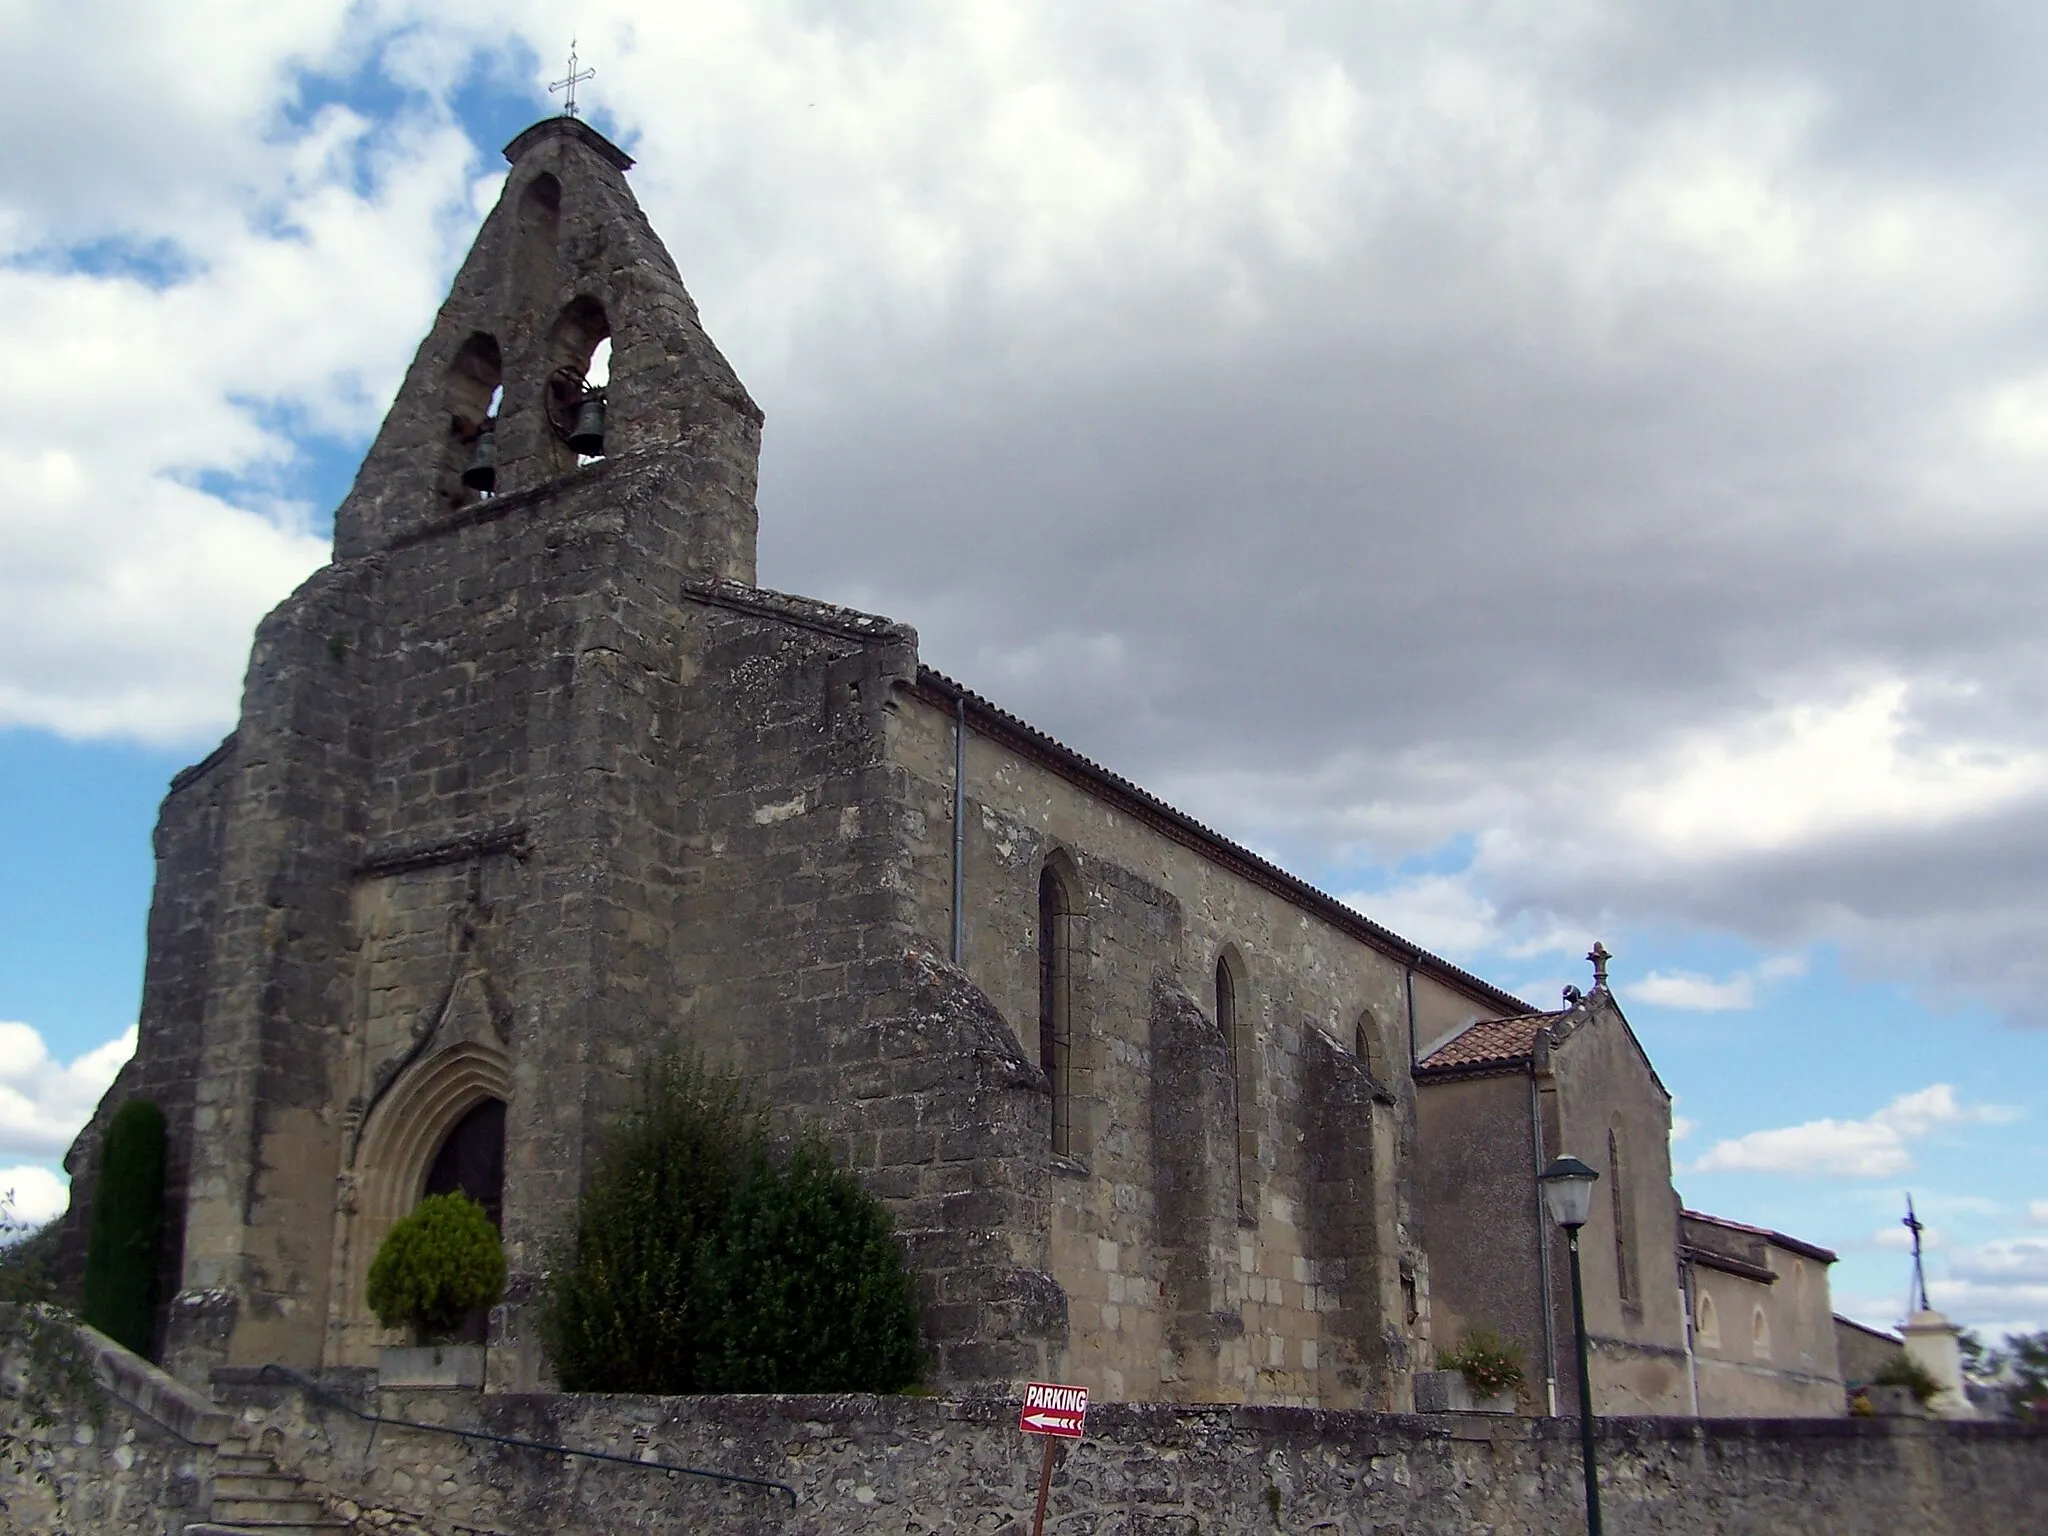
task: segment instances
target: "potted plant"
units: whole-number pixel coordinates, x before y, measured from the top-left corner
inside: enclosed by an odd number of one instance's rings
[[[1427,1392],[1418,1391],[1418,1400],[1425,1396],[1435,1399],[1426,1405],[1418,1401],[1418,1407],[1443,1411],[1513,1413],[1525,1379],[1519,1347],[1487,1329],[1469,1330],[1457,1348],[1438,1356],[1439,1371],[1427,1374],[1435,1379]]]
[[[384,1326],[409,1332],[411,1345],[380,1350],[379,1385],[417,1387],[481,1387],[483,1379],[484,1346],[450,1342],[472,1313],[495,1304],[504,1291],[506,1268],[499,1234],[481,1205],[460,1192],[428,1197],[389,1230],[371,1265],[367,1285],[368,1304]]]

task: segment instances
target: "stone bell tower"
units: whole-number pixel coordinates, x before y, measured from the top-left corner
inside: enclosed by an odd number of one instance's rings
[[[162,810],[138,1051],[76,1146],[65,1250],[74,1274],[88,1225],[100,1128],[127,1097],[156,1099],[171,1130],[171,1190],[160,1358],[195,1385],[221,1366],[369,1366],[392,1337],[368,1311],[364,1278],[382,1236],[425,1192],[461,1187],[499,1216],[511,1276],[486,1327],[492,1388],[529,1388],[546,1380],[530,1307],[552,1246],[569,1229],[589,1163],[648,1052],[680,1043],[746,1069],[784,1124],[820,1135],[892,1205],[924,1290],[935,1381],[963,1385],[1039,1374],[1065,1329],[1064,1296],[1044,1273],[1046,1174],[1014,1153],[1044,1140],[1048,1090],[987,998],[923,947],[912,865],[929,831],[889,750],[895,713],[918,675],[914,633],[902,625],[754,588],[759,411],[699,323],[696,308],[626,185],[627,156],[578,120],[557,117],[512,141],[510,174],[336,518],[334,557],[258,627],[236,732],[174,782]],[[593,351],[611,343],[603,390],[586,382]]]

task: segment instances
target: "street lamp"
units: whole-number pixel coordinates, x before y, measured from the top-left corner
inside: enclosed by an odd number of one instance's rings
[[[1551,1160],[1539,1175],[1539,1182],[1550,1218],[1568,1237],[1577,1356],[1579,1406],[1588,1536],[1601,1536],[1602,1526],[1598,1491],[1588,1351],[1578,1233],[1589,1218],[1597,1172],[1585,1163],[1568,1155]]]

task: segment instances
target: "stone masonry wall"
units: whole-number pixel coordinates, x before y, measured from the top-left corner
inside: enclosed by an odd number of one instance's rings
[[[1016,1536],[1028,1531],[1040,1446],[1016,1433],[1014,1403],[859,1397],[622,1398],[411,1393],[356,1400],[390,1417],[375,1425],[286,1387],[220,1383],[233,1431],[314,1484],[333,1510],[365,1531],[593,1536],[642,1531],[853,1536],[931,1532]],[[1356,1536],[1572,1536],[1584,1528],[1575,1424],[1475,1415],[1413,1416],[1163,1405],[1111,1405],[1091,1412],[1088,1438],[1060,1453],[1046,1530],[1066,1536],[1266,1536],[1277,1531]],[[2048,1431],[2026,1426],[1919,1421],[1622,1421],[1601,1425],[1603,1509],[1613,1536],[1809,1536],[2000,1536],[2048,1528]],[[69,1491],[99,1499],[108,1536],[161,1536],[178,1528],[179,1508],[156,1507],[124,1490],[165,1482],[153,1449],[111,1426],[128,1458],[72,1458]],[[399,1418],[787,1482],[797,1503],[780,1493],[405,1428]]]
[[[977,701],[970,704],[965,777],[964,970],[1037,1060],[1039,871],[1053,865],[1069,889],[1070,1146],[1024,1148],[1047,1172],[1053,1205],[1049,1269],[1071,1300],[1073,1345],[1055,1368],[1106,1398],[1247,1401],[1338,1407],[1406,1408],[1410,1371],[1427,1363],[1428,1318],[1421,1212],[1413,1196],[1413,1096],[1407,1060],[1410,987],[1439,1013],[1458,1010],[1446,985],[1203,850],[1132,813]],[[950,932],[955,718],[923,687],[907,690],[890,720],[890,752],[907,778],[910,889],[924,941],[942,948]],[[1215,967],[1227,951],[1242,980],[1236,998],[1243,1048],[1237,1093],[1215,1017]],[[1475,983],[1461,1010],[1467,1020],[1503,1006]]]

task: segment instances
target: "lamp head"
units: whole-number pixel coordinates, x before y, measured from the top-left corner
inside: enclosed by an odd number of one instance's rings
[[[1538,1176],[1546,1206],[1553,1222],[1568,1231],[1582,1227],[1589,1218],[1593,1196],[1593,1187],[1599,1177],[1598,1172],[1577,1158],[1563,1155],[1551,1161]]]

